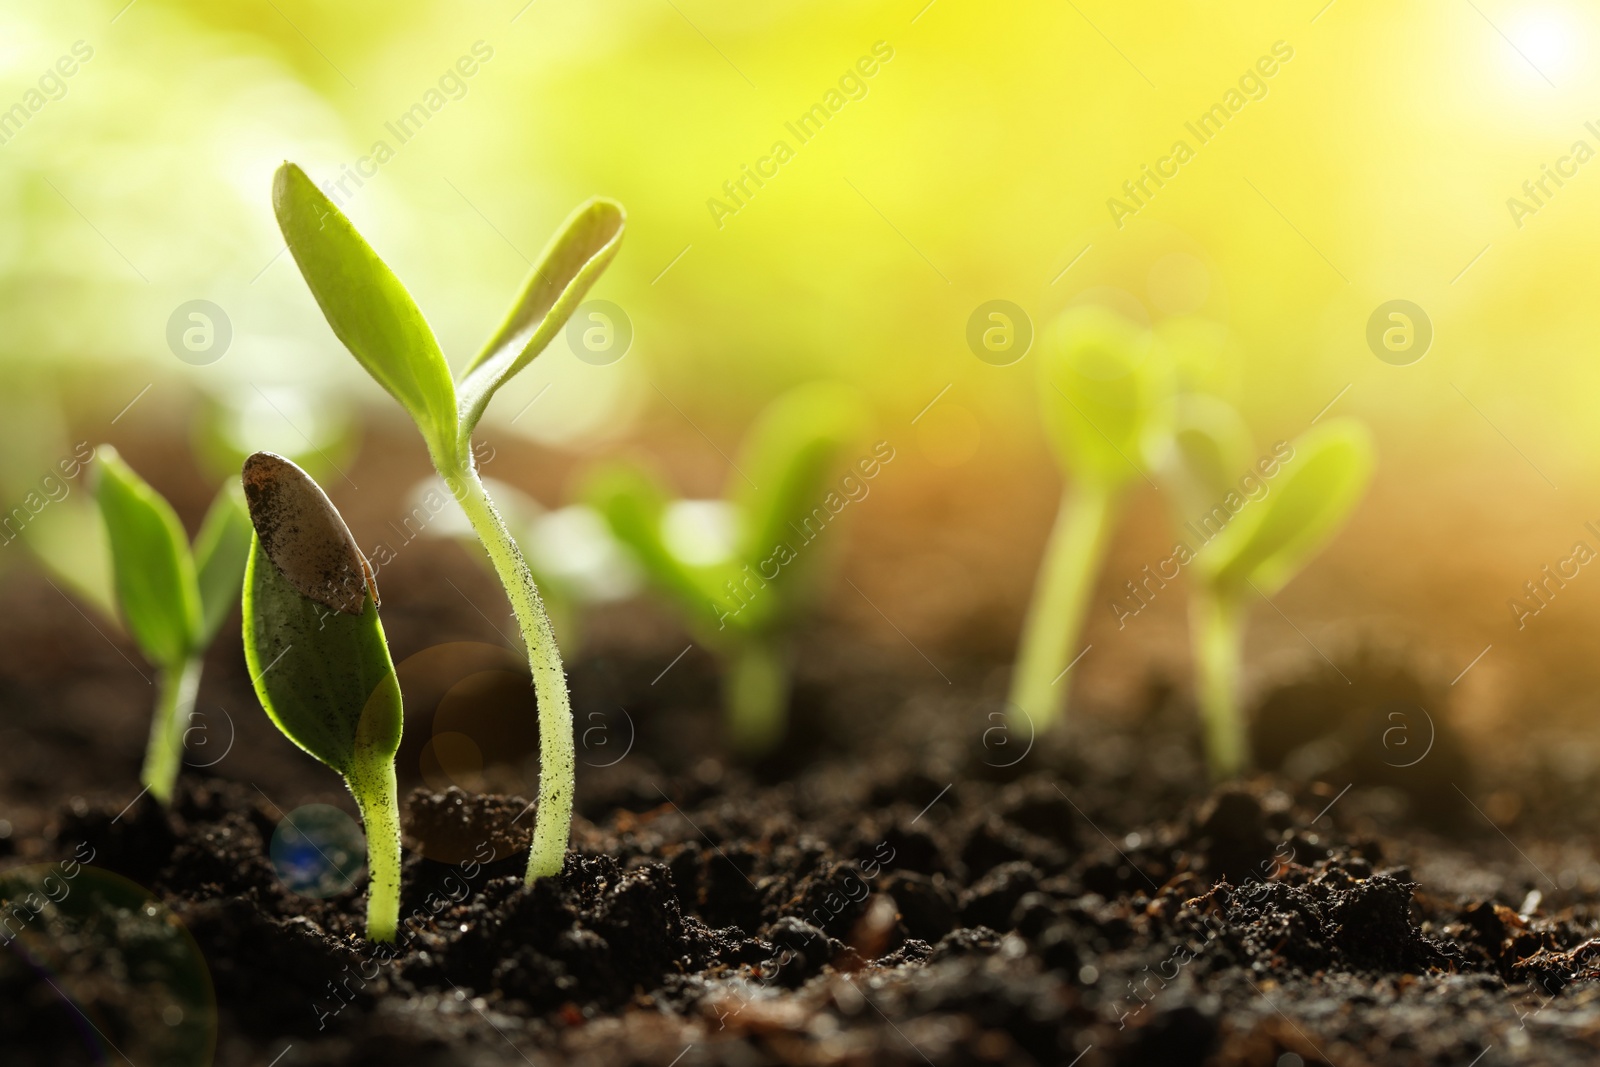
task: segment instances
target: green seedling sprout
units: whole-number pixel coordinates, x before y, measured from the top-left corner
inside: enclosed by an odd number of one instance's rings
[[[110,445],[98,447],[95,494],[108,536],[116,604],[126,628],[157,671],[158,698],[140,781],[161,804],[170,805],[202,671],[203,655],[239,593],[249,545],[249,523],[236,491],[227,486],[215,496],[192,547],[171,505],[124,462]]]
[[[1042,730],[1051,726],[1065,709],[1067,688],[1063,676],[1075,656],[1091,593],[1127,486],[1146,477],[1145,468],[1164,446],[1172,399],[1172,372],[1163,350],[1150,334],[1105,308],[1085,306],[1066,311],[1042,338],[1038,385],[1043,420],[1058,460],[1069,477],[1039,571],[1025,622],[1008,700]]]
[[[336,207],[296,165],[285,163],[274,178],[273,201],[280,228],[305,280],[336,336],[370,375],[394,397],[417,424],[434,465],[473,526],[506,591],[526,645],[540,716],[541,779],[526,880],[560,873],[569,837],[575,780],[575,755],[570,703],[560,653],[536,585],[516,541],[485,490],[476,469],[470,438],[493,395],[547,346],[618,251],[625,217],[619,204],[596,198],[579,207],[547,246],[500,327],[459,376],[453,377],[429,325],[399,280]]]
[[[367,838],[369,877],[367,935],[373,941],[393,942],[397,933],[400,878],[400,822],[394,761],[401,737],[403,710],[399,686],[378,615],[378,593],[369,565],[337,510],[312,478],[286,458],[258,452],[245,461],[242,479],[254,534],[250,541],[243,599],[243,638],[246,661],[259,700],[271,720],[293,743],[342,775],[360,810]]]
[[[720,507],[706,502],[671,501],[660,481],[638,467],[615,466],[595,472],[585,494],[640,564],[649,582],[681,610],[696,637],[725,660],[724,706],[731,747],[749,758],[770,752],[784,735],[790,686],[791,633],[815,595],[824,552],[810,544],[832,517],[829,497],[842,498],[829,483],[840,474],[842,452],[863,437],[867,416],[860,398],[837,383],[815,383],[789,391],[764,410],[747,436]],[[730,536],[716,536],[717,517]],[[694,531],[696,512],[702,520],[698,539]]]
[[[1217,507],[1232,515],[1219,533],[1197,551],[1193,564],[1198,586],[1191,602],[1191,630],[1208,767],[1214,780],[1235,778],[1250,764],[1248,737],[1238,695],[1243,629],[1248,607],[1256,596],[1269,600],[1327,544],[1352,512],[1370,480],[1375,454],[1369,431],[1356,421],[1332,420],[1292,441],[1287,458],[1253,460],[1249,432],[1231,408],[1209,397],[1185,398],[1176,421],[1169,478],[1179,505],[1192,517],[1214,512]],[[1242,474],[1258,474],[1271,478],[1266,495],[1251,501],[1236,492]]]

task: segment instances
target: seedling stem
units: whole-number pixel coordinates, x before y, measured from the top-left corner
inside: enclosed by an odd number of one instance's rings
[[[575,753],[569,695],[560,654],[551,625],[533,577],[517,543],[488,496],[466,448],[455,472],[459,503],[481,541],[507,594],[525,641],[536,693],[540,723],[541,771],[537,810],[526,875],[527,882],[561,873],[567,844],[575,785]]]
[[[1038,729],[1053,724],[1064,706],[1067,687],[1059,684],[1062,673],[1075,655],[1095,577],[1103,562],[1115,513],[1116,490],[1088,482],[1064,494],[1046,551],[1043,572],[1035,589],[1023,630],[1024,636],[1009,702],[1023,710]]]
[[[373,941],[394,942],[397,933],[401,863],[401,834],[399,821],[398,792],[393,758],[358,744],[354,762],[346,780],[360,812],[367,837],[368,857],[368,890],[367,935]]]
[[[198,654],[184,659],[176,666],[158,669],[158,704],[153,718],[141,780],[155,798],[164,806],[169,805],[179,771],[179,766],[184,750],[184,736],[187,731],[197,694],[202,670],[202,659]]]
[[[762,753],[771,751],[781,739],[785,726],[789,681],[787,657],[777,641],[754,638],[734,652],[725,683],[730,738],[736,751]]]
[[[1241,658],[1244,612],[1234,598],[1197,589],[1191,602],[1191,629],[1198,677],[1196,683],[1203,724],[1208,767],[1213,781],[1225,781],[1238,777],[1249,763],[1249,744],[1245,720],[1238,704],[1238,683]]]

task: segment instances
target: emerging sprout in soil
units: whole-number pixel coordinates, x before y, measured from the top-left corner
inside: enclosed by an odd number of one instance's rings
[[[526,645],[540,716],[541,780],[527,873],[528,881],[560,873],[569,836],[574,787],[574,744],[569,698],[560,653],[534,581],[517,544],[484,489],[474,461],[470,438],[494,393],[545,349],[618,250],[625,221],[620,204],[595,198],[576,209],[544,251],[503,323],[458,378],[453,378],[432,331],[405,288],[351,224],[299,168],[286,162],[275,175],[273,201],[280,228],[305,280],[334,332],[360,363],[408,412],[426,441],[431,460],[475,529],[509,598]]]
[[[1164,444],[1170,417],[1173,374],[1164,352],[1151,335],[1111,311],[1098,307],[1080,307],[1065,312],[1043,336],[1039,366],[1042,417],[1059,461],[1072,482],[1063,494],[1027,613],[1009,697],[1040,729],[1050,727],[1066,704],[1062,675],[1079,651],[1076,647],[1095,578],[1103,560],[1124,489],[1140,477]]]
[[[369,892],[366,933],[374,941],[394,941],[398,922],[400,873],[400,825],[394,759],[401,737],[403,713],[399,687],[378,614],[378,594],[369,566],[338,512],[315,482],[295,464],[270,453],[257,453],[244,462],[243,483],[254,529],[244,582],[243,629],[245,657],[259,701],[276,726],[295,744],[342,775],[361,812],[368,842]]]
[[[835,486],[831,480],[840,476],[841,454],[864,434],[867,418],[861,399],[837,383],[814,383],[787,392],[767,407],[747,435],[723,501],[671,501],[661,482],[637,467],[615,466],[595,472],[585,495],[605,517],[617,539],[635,555],[651,584],[681,609],[698,640],[717,651],[727,664],[723,702],[731,744],[743,755],[754,757],[768,753],[784,735],[790,686],[790,634],[814,596],[825,551],[814,543],[848,500],[893,452],[863,461]]]
[[[1170,483],[1175,487],[1177,502],[1197,521],[1222,509],[1226,525],[1193,556],[1197,585],[1191,604],[1191,627],[1208,766],[1214,780],[1236,777],[1250,760],[1246,724],[1238,703],[1238,679],[1244,619],[1253,597],[1271,598],[1321,550],[1343,524],[1365,491],[1374,463],[1374,448],[1367,428],[1352,420],[1332,420],[1258,459],[1253,458],[1249,432],[1231,408],[1208,397],[1185,398],[1176,425]],[[1263,488],[1261,496],[1240,496],[1241,474]]]
[[[110,543],[115,597],[122,619],[147,659],[157,667],[158,699],[140,780],[163,806],[171,802],[201,675],[204,652],[237,597],[249,547],[249,524],[236,492],[227,486],[214,498],[192,547],[171,505],[124,462],[113,447],[101,445],[95,491]]]

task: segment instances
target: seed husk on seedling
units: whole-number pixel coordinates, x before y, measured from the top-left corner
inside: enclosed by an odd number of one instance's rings
[[[1251,762],[1246,724],[1239,704],[1238,685],[1244,623],[1254,598],[1273,598],[1338,532],[1364,494],[1376,459],[1370,433],[1361,423],[1337,418],[1311,430],[1289,443],[1292,450],[1261,499],[1246,502],[1219,533],[1197,551],[1192,568],[1197,583],[1189,611],[1208,769],[1215,781],[1237,777]],[[1249,433],[1232,409],[1212,398],[1192,398],[1180,405],[1168,475],[1178,507],[1199,515],[1222,500],[1253,461]]]
[[[825,550],[811,544],[807,524],[828,495],[830,480],[840,475],[843,452],[864,435],[867,418],[861,399],[843,385],[823,382],[800,387],[781,396],[761,413],[745,440],[721,502],[673,502],[662,482],[640,467],[619,465],[600,469],[591,477],[585,495],[610,524],[614,536],[632,552],[652,585],[681,611],[698,640],[718,652],[725,662],[724,699],[726,726],[732,747],[747,758],[765,755],[781,740],[787,719],[792,632],[817,593]],[[682,518],[689,508],[721,518],[732,534],[725,545],[676,541],[667,534],[675,514]]]
[[[157,671],[158,698],[140,780],[161,804],[170,805],[202,671],[203,655],[238,595],[249,547],[249,523],[236,489],[226,486],[216,496],[191,547],[172,506],[123,461],[113,447],[102,444],[97,453],[95,493],[110,543],[115,600],[126,628]]]
[[[538,590],[518,545],[490,499],[477,472],[471,444],[472,434],[494,394],[547,347],[618,250],[626,219],[620,204],[593,198],[575,210],[543,252],[501,326],[459,375],[453,376],[428,323],[399,280],[338,209],[295,164],[284,163],[275,176],[272,199],[279,226],[305,280],[334,333],[369,374],[408,412],[426,442],[431,460],[471,522],[509,598],[526,646],[540,715],[541,778],[526,880],[559,873],[564,862],[574,796],[575,756],[570,702],[560,654]]]
[[[1039,730],[1050,727],[1064,712],[1068,687],[1064,674],[1075,656],[1093,587],[1128,485],[1147,476],[1145,472],[1164,447],[1170,420],[1173,388],[1170,362],[1152,335],[1105,308],[1085,305],[1065,312],[1040,340],[1039,391],[1043,420],[1059,463],[1069,476],[1034,587],[1009,694],[1009,703],[1020,709]]]
[[[369,891],[366,932],[373,941],[394,941],[398,922],[400,873],[400,825],[394,759],[400,741],[403,715],[400,690],[378,615],[378,591],[369,566],[337,510],[312,478],[290,461],[269,453],[256,453],[245,462],[242,479],[254,531],[244,583],[244,650],[257,696],[270,719],[292,742],[343,776],[362,814],[368,845]]]

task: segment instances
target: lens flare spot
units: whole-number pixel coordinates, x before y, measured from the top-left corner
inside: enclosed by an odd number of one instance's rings
[[[323,803],[301,806],[290,813],[275,828],[269,850],[273,866],[286,887],[297,894],[318,899],[327,898],[350,889],[365,870],[366,840],[353,818],[339,809]]]
[[[423,780],[432,788],[441,791],[453,785],[473,792],[481,780],[484,767],[484,758],[480,746],[468,735],[453,730],[437,733],[423,748],[420,759]]]

